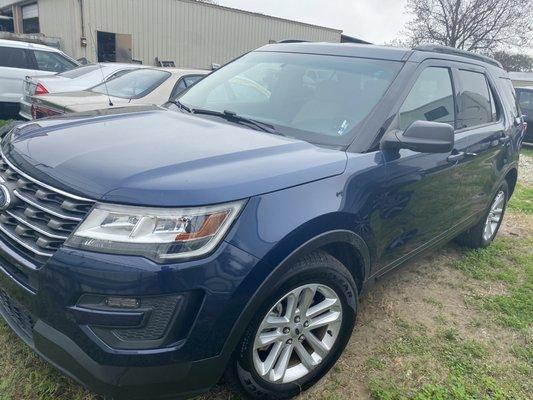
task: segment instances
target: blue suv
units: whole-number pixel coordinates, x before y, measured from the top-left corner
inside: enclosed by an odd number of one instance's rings
[[[347,344],[356,321],[359,295],[385,274],[423,252],[454,238],[471,247],[487,247],[496,235],[517,179],[517,162],[525,125],[507,72],[493,59],[439,46],[423,46],[412,50],[365,45],[313,43],[270,44],[247,54],[206,77],[165,107],[122,108],[43,119],[14,127],[2,141],[0,172],[0,313],[21,339],[57,368],[100,395],[120,399],[183,398],[205,392],[223,377],[245,398],[288,399],[313,385],[332,367]]]

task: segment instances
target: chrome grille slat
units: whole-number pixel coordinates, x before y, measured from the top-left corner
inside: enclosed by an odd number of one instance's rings
[[[35,247],[27,243],[21,239],[15,234],[10,232],[2,225],[0,225],[0,231],[2,232],[11,239],[16,242],[23,247],[31,251],[37,255],[40,256],[46,257],[50,257],[54,254],[53,253],[45,252],[43,252],[39,250]]]
[[[78,222],[82,220],[82,218],[69,216],[64,214],[59,213],[36,202],[30,199],[21,193],[17,190],[14,191],[15,196],[34,207],[49,214],[62,219],[65,219]]]
[[[59,235],[53,234],[55,233],[48,232],[38,226],[33,224],[27,220],[26,220],[22,218],[16,214],[8,210],[4,212],[19,222],[36,231],[41,234],[54,239],[60,239],[65,240],[69,237],[67,236]]]
[[[68,237],[93,206],[94,201],[67,193],[40,182],[15,167],[1,153],[0,164],[0,181],[10,188],[15,202],[6,210],[0,210],[0,238],[28,257],[38,265],[43,263],[59,249]]]

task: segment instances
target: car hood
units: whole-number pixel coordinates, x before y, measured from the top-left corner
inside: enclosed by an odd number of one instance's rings
[[[188,206],[212,204],[246,198],[256,195],[306,183],[343,173],[346,163],[346,152],[321,148],[303,141],[261,132],[238,126],[154,107],[142,107],[133,110],[117,109],[39,120],[19,126],[4,140],[2,147],[4,156],[16,167],[39,181],[71,193],[99,201],[156,206]]]

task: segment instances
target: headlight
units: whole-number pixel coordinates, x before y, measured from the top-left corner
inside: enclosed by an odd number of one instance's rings
[[[141,255],[157,261],[173,259],[198,257],[211,252],[220,242],[243,207],[245,201],[239,201],[220,205],[192,208],[169,209],[97,204],[85,219],[67,240],[66,245],[76,248],[118,254]]]

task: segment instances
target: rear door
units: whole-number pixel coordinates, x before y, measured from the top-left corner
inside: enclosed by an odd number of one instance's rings
[[[22,95],[22,87],[25,76],[33,74],[35,68],[32,57],[28,49],[13,47],[6,47],[0,46],[0,102],[5,102],[18,103]]]
[[[502,101],[497,94],[495,83],[484,68],[468,64],[463,64],[456,71],[458,87],[458,103],[459,107],[457,120],[458,134],[465,136],[468,144],[465,152],[467,156],[463,161],[462,167],[458,172],[462,187],[456,210],[461,219],[473,218],[485,210],[501,174],[500,171],[504,162],[504,149],[510,139],[505,135],[504,120],[502,109]]]

